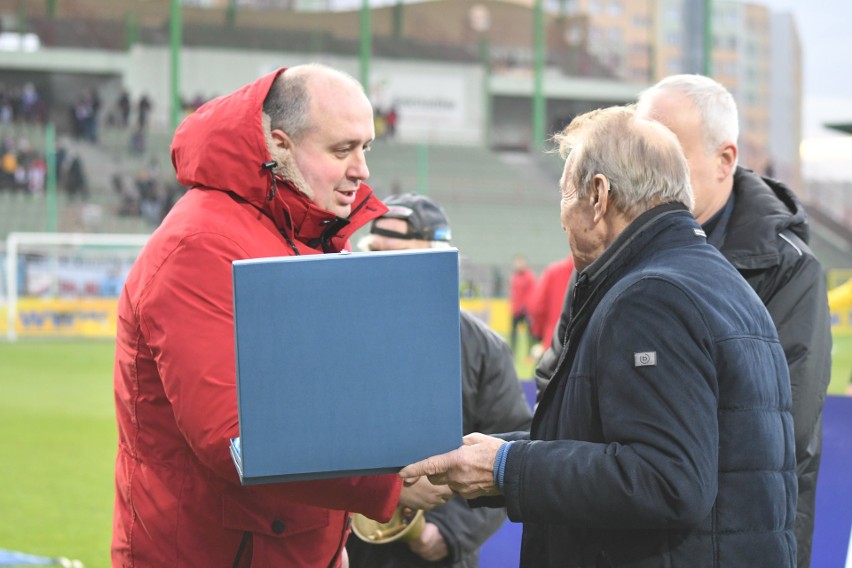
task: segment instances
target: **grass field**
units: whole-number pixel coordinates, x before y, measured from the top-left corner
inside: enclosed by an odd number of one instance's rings
[[[63,556],[80,559],[87,568],[109,567],[109,549],[113,495],[113,469],[116,440],[112,396],[112,371],[113,345],[110,341],[25,342],[0,344],[0,436],[4,439],[0,484],[0,547],[45,556]],[[852,333],[835,336],[831,394],[843,394],[852,374]],[[524,357],[518,357],[519,376],[526,379],[532,376],[532,363]]]
[[[38,342],[0,343],[0,434],[3,452],[0,478],[0,547],[39,555],[78,558],[89,568],[108,567],[113,493],[113,474],[116,440],[112,394],[113,343],[108,341],[76,341],[72,342]]]

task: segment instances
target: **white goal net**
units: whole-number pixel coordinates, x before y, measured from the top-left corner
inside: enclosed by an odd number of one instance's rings
[[[6,238],[5,260],[2,264],[3,277],[0,286],[0,335],[12,341],[22,337],[111,337],[115,335],[117,299],[128,271],[149,236],[141,234],[36,233],[13,233]]]

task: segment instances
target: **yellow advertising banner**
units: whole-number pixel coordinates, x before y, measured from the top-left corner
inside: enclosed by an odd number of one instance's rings
[[[462,298],[460,301],[460,307],[470,312],[483,321],[499,334],[508,337],[511,327],[511,319],[509,302],[505,299],[475,298]]]
[[[845,283],[828,291],[828,296],[829,306],[831,313],[832,325],[835,329],[839,328],[848,329],[852,324],[852,278]]]
[[[78,337],[107,338],[114,337],[116,333],[117,309],[117,298],[65,299],[53,299],[23,298],[18,301],[18,309],[16,321],[16,332],[18,337]],[[8,307],[4,306],[0,311],[0,330],[4,336],[8,330]]]
[[[117,298],[57,299],[24,298],[19,300],[16,330],[18,337],[85,337],[110,338],[116,336]],[[511,325],[509,302],[505,299],[477,298],[472,299],[464,298],[460,300],[460,306],[475,315],[504,337],[508,337]],[[829,292],[833,329],[847,329],[852,327],[852,280],[848,283]],[[8,323],[7,307],[0,305],[0,336],[6,335]]]
[[[85,337],[110,338],[115,336],[117,315],[117,298],[58,299],[21,298],[18,303],[18,309],[16,331],[18,337]],[[501,335],[507,336],[510,330],[511,320],[508,300],[502,299],[476,298],[460,300],[461,307],[476,315]],[[6,335],[8,323],[7,307],[0,305],[0,335]]]

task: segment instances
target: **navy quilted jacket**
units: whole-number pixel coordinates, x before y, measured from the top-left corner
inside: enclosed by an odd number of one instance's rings
[[[506,464],[504,492],[509,518],[524,523],[521,565],[529,568],[560,567],[794,567],[797,558],[793,530],[797,489],[790,387],[786,361],[772,321],[757,295],[715,248],[707,244],[698,224],[682,206],[673,204],[656,207],[637,218],[596,262],[579,275],[561,359],[537,409],[530,437],[511,445]]]

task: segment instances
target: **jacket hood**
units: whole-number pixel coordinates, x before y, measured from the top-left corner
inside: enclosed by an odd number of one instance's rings
[[[764,268],[778,263],[778,251],[776,243],[779,234],[788,230],[807,244],[810,234],[807,214],[801,203],[792,191],[787,186],[776,180],[759,176],[750,170],[738,166],[734,178],[734,192],[735,204],[725,239],[721,247],[723,253],[736,267],[747,269]]]
[[[292,184],[278,177],[274,178],[269,164],[271,158],[263,126],[263,103],[275,80],[287,68],[280,68],[229,94],[209,101],[187,117],[178,127],[171,146],[171,157],[178,181],[181,185],[195,189],[224,191],[239,197],[266,214],[285,237],[306,243],[313,248],[321,247],[325,252],[342,250],[351,235],[366,223],[384,213],[386,209],[367,184],[361,183],[349,219],[341,219],[316,205]]]
[[[178,127],[171,146],[171,155],[178,182],[187,187],[199,187],[229,191],[245,199],[262,210],[265,206],[271,179],[269,171],[262,166],[271,159],[262,128],[262,114],[263,102],[275,79],[284,69],[270,73],[232,93],[209,101],[187,117]]]

